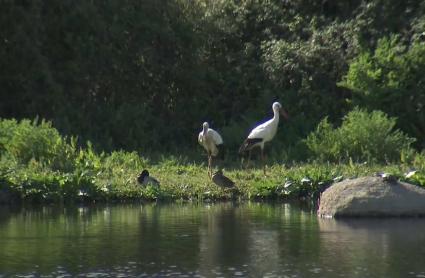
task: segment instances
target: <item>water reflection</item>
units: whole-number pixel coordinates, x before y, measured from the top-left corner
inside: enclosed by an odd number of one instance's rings
[[[292,204],[277,204],[249,203],[239,204],[226,203],[222,204],[141,204],[108,206],[74,207],[0,208],[0,275],[29,275],[114,277],[119,276],[193,276],[216,277],[220,276],[319,277],[417,277],[425,274],[425,266],[421,258],[425,255],[425,219],[353,219],[344,221],[328,219],[318,219],[312,209]]]
[[[333,263],[345,266],[344,271],[354,273],[375,273],[376,276],[387,277],[405,277],[409,274],[421,277],[424,273],[425,268],[422,258],[425,254],[425,235],[423,232],[425,228],[425,219],[421,218],[386,218],[382,219],[374,218],[369,219],[353,219],[339,220],[319,219],[319,226],[322,234],[321,239],[323,246],[322,251],[325,256],[333,256]]]

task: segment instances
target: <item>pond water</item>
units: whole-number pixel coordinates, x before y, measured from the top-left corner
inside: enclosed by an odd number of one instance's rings
[[[312,209],[304,208],[294,204],[246,203],[240,204],[222,203],[218,204],[142,204],[78,207],[58,207],[18,208],[0,207],[0,277],[201,277],[425,277],[425,218],[405,219],[363,219],[339,220],[318,218]]]

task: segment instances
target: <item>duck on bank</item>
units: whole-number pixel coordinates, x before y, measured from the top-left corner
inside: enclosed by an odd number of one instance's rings
[[[151,185],[156,186],[160,186],[160,182],[155,178],[151,176],[150,175],[148,170],[144,169],[138,177],[137,179],[138,183],[144,186]]]
[[[225,188],[231,188],[235,186],[235,183],[229,178],[224,175],[222,169],[217,170],[212,176],[212,181],[217,185],[220,187]]]

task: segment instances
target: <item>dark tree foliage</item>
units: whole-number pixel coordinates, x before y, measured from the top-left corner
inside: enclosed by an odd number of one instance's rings
[[[398,34],[399,42],[407,47],[414,41],[419,45],[424,34],[424,5],[422,1],[405,0],[372,0],[368,1],[306,0],[281,1],[275,0],[113,0],[101,1],[71,0],[55,1],[51,0],[0,1],[0,118],[47,118],[64,134],[77,134],[84,140],[90,139],[96,147],[104,149],[151,150],[172,150],[180,146],[191,147],[196,144],[196,135],[203,121],[209,121],[212,126],[221,131],[230,148],[237,147],[252,125],[271,116],[271,103],[278,99],[292,116],[291,122],[284,127],[274,149],[294,159],[303,157],[303,139],[325,116],[330,122],[338,123],[346,113],[352,109],[352,99],[363,85],[343,86],[337,85],[347,75],[351,62],[376,49],[379,39]],[[415,129],[407,128],[408,135],[419,136]],[[425,65],[418,63],[419,69],[410,69],[420,73]],[[367,105],[356,100],[356,105]]]

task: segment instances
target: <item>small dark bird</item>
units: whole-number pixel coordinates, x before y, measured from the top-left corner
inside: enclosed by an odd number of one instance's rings
[[[212,175],[212,181],[217,185],[221,187],[228,188],[234,187],[235,183],[227,177],[225,176],[224,175],[221,169],[220,169]]]
[[[380,172],[379,172],[375,174],[376,176],[380,177],[385,181],[390,183],[394,183],[398,181],[398,178],[395,176],[388,173]]]
[[[160,182],[156,179],[150,176],[148,170],[144,169],[138,177],[137,180],[141,185],[148,185],[159,186],[160,184]]]

